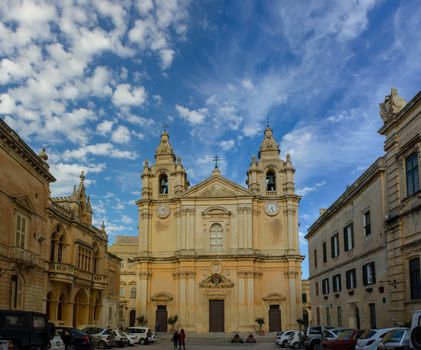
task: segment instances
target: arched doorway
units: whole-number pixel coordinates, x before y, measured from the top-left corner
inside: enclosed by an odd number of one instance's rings
[[[76,294],[74,299],[73,316],[73,327],[78,328],[81,326],[86,324],[87,318],[87,309],[88,305],[87,301],[88,301],[86,294],[83,290],[79,290]]]
[[[129,323],[130,327],[131,327],[135,326],[136,316],[136,312],[135,310],[131,310],[129,314]]]

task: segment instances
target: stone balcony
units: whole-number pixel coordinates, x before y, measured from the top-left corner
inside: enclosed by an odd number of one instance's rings
[[[49,279],[52,281],[68,283],[73,283],[75,271],[74,266],[68,264],[56,262],[51,262],[49,265]]]
[[[31,267],[39,265],[39,255],[32,252],[28,250],[15,246],[14,247],[10,247],[9,254],[9,258],[15,263],[26,266]]]
[[[107,278],[107,276],[99,274],[93,274],[93,278],[92,279],[93,283],[92,288],[95,289],[101,290],[105,289],[108,285]]]
[[[271,191],[266,191],[266,195],[269,196],[276,196],[277,195],[277,191],[275,190]]]

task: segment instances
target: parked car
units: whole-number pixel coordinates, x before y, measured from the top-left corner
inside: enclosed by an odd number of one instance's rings
[[[95,346],[101,349],[112,348],[110,347],[116,346],[115,337],[115,333],[112,329],[108,328],[94,327],[87,327],[83,329],[82,328],[82,332],[86,333],[92,338],[95,343]]]
[[[320,340],[320,350],[324,349],[323,348],[323,341],[325,340],[332,339],[336,339],[340,333],[350,329],[344,328],[333,328],[331,329],[325,329]]]
[[[278,345],[283,347],[287,347],[288,341],[290,336],[294,334],[294,332],[298,332],[295,330],[290,330],[292,331],[287,331],[282,333],[279,337],[277,335],[277,338],[275,342]]]
[[[378,349],[385,350],[409,350],[410,346],[410,328],[405,329],[401,329],[395,330],[388,333],[384,336],[381,342],[378,347]]]
[[[151,331],[151,329],[147,327],[131,327],[127,328],[126,333],[130,335],[134,334],[138,336],[138,343],[143,344],[148,344],[154,342],[156,338],[155,333]]]
[[[7,342],[7,347],[13,344],[13,348],[28,349],[36,347],[42,350],[48,349],[51,340],[54,336],[54,324],[48,322],[46,315],[41,313],[28,311],[12,310],[0,310],[0,338],[3,342],[3,348]]]
[[[50,350],[65,350],[65,345],[60,335],[56,334],[50,341],[48,348]]]
[[[94,344],[91,340],[88,334],[81,331],[75,328],[69,327],[56,327],[55,334],[60,335],[65,345],[65,350],[91,350],[94,348]]]
[[[352,350],[354,349],[360,334],[359,330],[353,329],[347,329],[340,332],[336,338],[326,339],[322,340],[321,344],[321,348],[329,350]]]
[[[321,339],[323,334],[323,331],[327,329],[333,329],[333,327],[313,326],[308,326],[305,332],[305,334],[303,346],[305,349],[314,350],[319,350],[320,348]]]
[[[304,338],[304,332],[300,331],[294,331],[292,335],[288,338],[288,341],[287,346],[291,348],[298,349],[300,348]]]
[[[121,332],[122,332],[128,340],[128,345],[133,345],[139,342],[139,341],[138,337],[134,334],[129,334],[123,331],[118,331]]]
[[[393,328],[371,329],[364,331],[361,335],[357,342],[355,349],[358,350],[376,350],[378,346],[382,340],[385,335],[391,331],[399,329],[403,329],[399,327],[395,327]]]
[[[124,347],[125,346],[130,345],[130,342],[127,334],[122,331],[118,330],[113,330],[115,334],[115,340],[116,344],[120,347]]]
[[[410,348],[413,349],[417,350],[421,350],[421,310],[418,310],[413,313],[411,325],[410,338]]]

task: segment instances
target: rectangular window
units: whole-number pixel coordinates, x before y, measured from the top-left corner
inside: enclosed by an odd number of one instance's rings
[[[120,296],[124,296],[125,292],[124,287],[120,287]]]
[[[108,315],[108,320],[111,320],[112,318],[112,308],[110,305],[108,312],[109,310]]]
[[[327,263],[327,242],[325,242],[327,241],[323,242],[323,263]]]
[[[131,291],[130,297],[132,298],[136,298],[136,289],[137,288],[133,287],[132,286]]]
[[[119,317],[120,321],[122,319],[124,319],[124,313],[123,306],[120,306],[119,309]]]
[[[339,237],[338,232],[331,237],[331,254],[332,258],[335,258],[339,256]]]
[[[337,274],[332,277],[333,291],[334,292],[340,292],[341,290],[341,275],[339,274]]]
[[[316,324],[319,325],[321,324],[320,319],[320,308],[318,305],[316,308]]]
[[[326,312],[326,325],[329,326],[331,325],[330,310],[330,308],[328,307],[325,308]]]
[[[362,266],[363,274],[363,284],[366,285],[364,286],[373,284],[376,282],[375,275],[375,263],[373,262],[371,262],[366,264]]]
[[[307,294],[306,293],[302,293],[302,302],[303,304],[307,303]]]
[[[326,278],[322,280],[322,289],[323,295],[325,295],[329,294],[329,278]]]
[[[313,254],[314,258],[314,268],[317,268],[318,264],[317,257],[317,249],[314,249],[314,254],[313,252],[314,256]]]
[[[406,176],[407,192],[407,196],[409,196],[413,194],[419,190],[419,181],[418,160],[418,153],[414,153],[412,154],[406,158]]]
[[[343,325],[342,322],[342,311],[341,306],[337,306],[337,323],[338,327],[341,327]]]
[[[356,269],[352,269],[347,271],[346,272],[346,285],[347,289],[352,289],[356,288],[357,284],[356,283]]]
[[[318,296],[319,296],[319,283],[317,282],[315,282],[315,295]]]
[[[410,284],[410,291],[411,299],[421,299],[421,286],[420,265],[420,259],[418,258],[414,258],[409,261]]]
[[[18,212],[16,215],[16,246],[23,249],[25,248],[25,244],[27,228],[27,218],[22,215]]]
[[[354,246],[353,226],[353,224],[351,223],[346,226],[345,226],[343,230],[344,236],[344,248],[345,252],[352,250]]]
[[[371,234],[371,223],[370,216],[370,212],[368,209],[363,215],[363,224],[364,232],[365,236],[367,236]]]
[[[369,303],[370,319],[370,327],[373,329],[377,328],[376,325],[376,313],[375,304],[373,303]]]
[[[14,309],[22,309],[23,307],[23,281],[21,277],[17,275],[12,275],[11,280],[11,308]]]

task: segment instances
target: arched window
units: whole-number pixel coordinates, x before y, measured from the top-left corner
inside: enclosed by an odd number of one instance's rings
[[[272,170],[268,170],[266,174],[266,190],[269,191],[276,191],[276,176],[274,171]]]
[[[159,194],[168,194],[168,178],[166,174],[161,174],[159,178]]]
[[[50,253],[50,261],[55,262],[62,262],[63,254],[63,248],[65,240],[63,226],[60,224],[58,224],[55,229],[51,236]]]
[[[216,223],[211,226],[210,231],[210,246],[211,250],[215,251],[219,251],[223,249],[223,229],[221,225],[217,223]]]
[[[96,248],[94,252],[93,263],[93,273],[98,273],[97,268],[98,270],[98,264],[99,254],[97,249]]]

